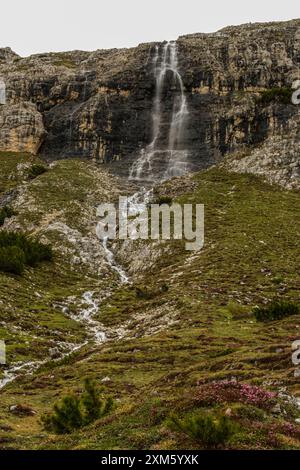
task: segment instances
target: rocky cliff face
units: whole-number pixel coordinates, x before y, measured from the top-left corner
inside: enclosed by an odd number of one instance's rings
[[[0,78],[5,85],[6,104],[0,105],[0,150],[24,150],[34,153],[39,151],[50,156],[86,156],[100,161],[123,160],[125,168],[151,140],[152,128],[151,116],[156,83],[153,74],[153,60],[156,44],[142,44],[135,48],[129,49],[98,50],[92,53],[79,51],[35,55],[27,58],[20,58],[8,49],[0,49]],[[226,28],[214,34],[197,34],[180,37],[177,41],[179,67],[185,89],[189,113],[184,141],[192,166],[196,168],[206,167],[220,160],[226,153],[251,145],[259,144],[272,137],[288,133],[290,124],[299,112],[298,107],[291,104],[288,96],[292,81],[299,79],[300,49],[300,20],[294,20],[290,22],[246,25]],[[176,90],[171,73],[169,83],[167,78],[162,97],[165,102],[163,120],[168,121],[172,102],[172,95]],[[281,88],[283,92],[269,92],[275,88]]]

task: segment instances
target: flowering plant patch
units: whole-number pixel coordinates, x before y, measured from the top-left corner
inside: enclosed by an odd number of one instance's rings
[[[208,404],[238,402],[251,405],[268,410],[274,406],[275,402],[276,393],[268,391],[257,386],[249,384],[241,383],[235,380],[222,380],[220,381],[214,381],[210,383],[200,385],[196,393],[196,401],[202,403]]]

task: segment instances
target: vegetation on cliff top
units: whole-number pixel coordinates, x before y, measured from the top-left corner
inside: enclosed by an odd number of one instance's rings
[[[269,104],[273,102],[278,102],[286,105],[291,104],[292,95],[293,91],[291,88],[285,87],[275,87],[263,91],[260,95],[260,101],[265,105]]]

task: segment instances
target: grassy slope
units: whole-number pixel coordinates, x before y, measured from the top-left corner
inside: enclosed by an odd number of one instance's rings
[[[291,361],[291,342],[299,337],[300,317],[293,317],[268,324],[257,324],[250,313],[252,306],[277,296],[299,300],[299,261],[297,248],[299,237],[299,194],[280,190],[264,183],[256,177],[224,173],[216,168],[195,176],[196,189],[179,197],[180,202],[203,202],[206,207],[206,241],[204,249],[196,255],[185,252],[183,245],[177,242],[171,245],[172,255],[166,250],[141,282],[147,285],[148,291],[155,292],[164,281],[169,285],[168,292],[154,295],[148,300],[136,298],[134,287],[121,288],[101,307],[99,318],[108,324],[120,325],[131,319],[132,338],[112,343],[91,350],[85,349],[64,363],[45,367],[33,377],[23,377],[2,391],[1,403],[2,423],[11,426],[2,445],[6,448],[188,448],[198,448],[198,444],[168,430],[164,424],[165,417],[175,410],[181,415],[195,408],[194,397],[198,381],[235,377],[276,390],[286,384],[295,395],[300,392]],[[90,376],[103,385],[105,393],[117,399],[115,412],[104,420],[66,437],[52,436],[44,432],[39,422],[39,416],[69,390],[79,391],[84,376]],[[294,422],[294,410],[287,409],[286,417],[255,411],[250,421],[239,403],[230,403],[240,430],[229,446],[236,448],[300,448],[299,440],[285,431],[284,421]],[[7,413],[8,406],[17,402],[32,406],[38,413],[35,417],[19,418]],[[147,331],[147,315],[153,322],[167,314],[174,323],[155,334],[142,336]],[[227,403],[208,408],[216,415],[227,408]],[[270,433],[271,428],[276,430],[276,440]],[[111,381],[100,382],[107,375]],[[232,303],[243,304],[243,310]]]
[[[77,343],[84,341],[85,333],[81,325],[63,314],[60,304],[69,296],[75,296],[74,312],[76,310],[76,298],[80,299],[82,292],[95,286],[104,285],[112,278],[104,267],[103,276],[98,276],[95,272],[82,262],[74,266],[70,262],[71,256],[76,255],[77,245],[69,242],[67,237],[55,230],[47,230],[51,223],[60,222],[77,231],[84,237],[90,229],[89,224],[93,217],[95,201],[103,199],[109,187],[109,180],[105,181],[106,175],[98,174],[96,168],[78,160],[62,161],[34,180],[28,180],[26,173],[32,163],[43,163],[27,154],[2,154],[0,156],[1,173],[0,178],[0,196],[16,187],[20,193],[12,203],[18,215],[7,221],[9,227],[13,229],[21,228],[35,237],[42,237],[52,244],[55,250],[54,263],[43,263],[33,269],[27,269],[23,276],[17,276],[0,273],[0,305],[1,309],[0,326],[0,337],[6,341],[9,363],[41,359],[48,355],[48,349],[56,346],[58,341]]]

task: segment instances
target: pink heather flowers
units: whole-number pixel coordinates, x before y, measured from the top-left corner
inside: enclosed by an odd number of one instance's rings
[[[235,380],[222,380],[220,381],[215,381],[207,384],[203,384],[199,386],[196,396],[196,400],[205,403],[210,404],[226,402],[239,402],[265,409],[270,409],[274,404],[274,398],[276,397],[276,393],[271,392],[254,385],[241,383]]]

